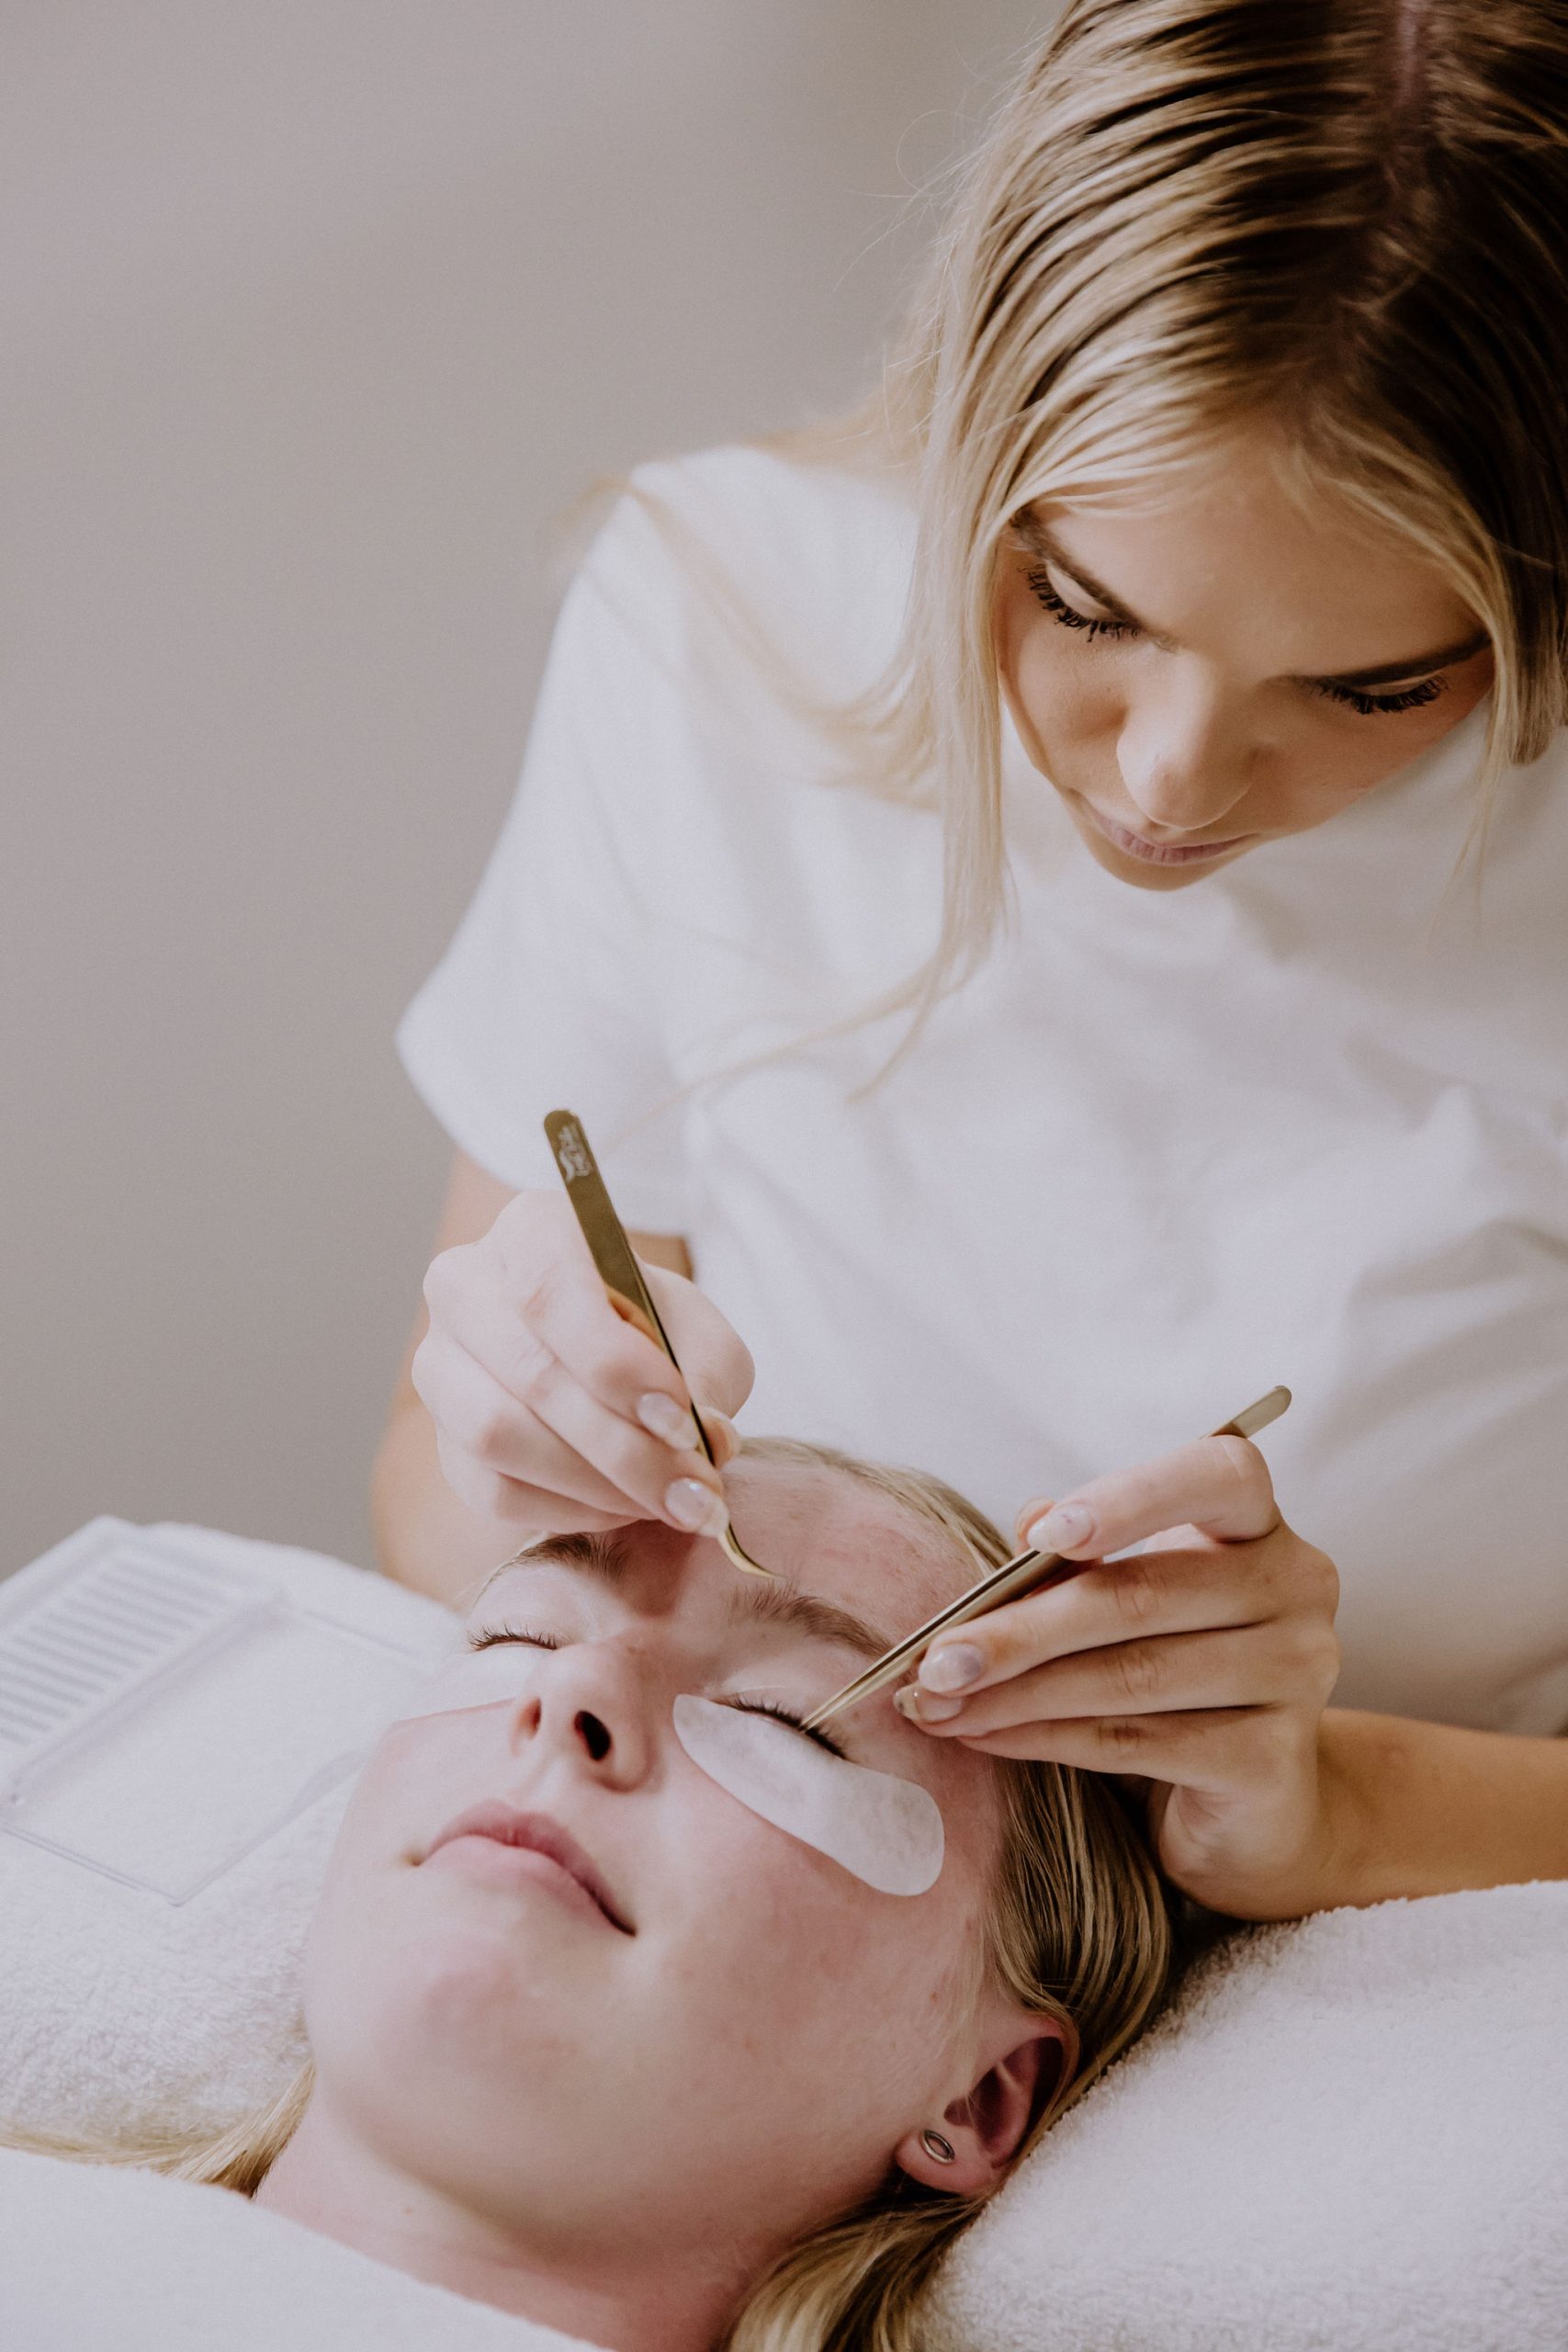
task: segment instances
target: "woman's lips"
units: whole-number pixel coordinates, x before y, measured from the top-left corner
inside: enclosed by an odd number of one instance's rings
[[[1155,842],[1120,824],[1077,794],[1073,799],[1098,831],[1124,854],[1147,863],[1170,865],[1201,862],[1229,853],[1252,839],[1251,835],[1240,835],[1218,842],[1186,844]]]
[[[547,1815],[520,1811],[499,1802],[489,1802],[460,1814],[439,1833],[423,1859],[428,1862],[444,1850],[451,1849],[457,1861],[485,1875],[515,1883],[525,1879],[547,1884],[584,1910],[601,1917],[624,1934],[634,1934],[635,1928],[615,1900],[598,1870],[575,1838]]]

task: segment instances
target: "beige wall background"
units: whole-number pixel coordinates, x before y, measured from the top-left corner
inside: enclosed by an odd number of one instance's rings
[[[7,0],[0,17],[0,287],[6,327],[0,661],[0,1573],[98,1512],[199,1521],[367,1559],[367,1471],[427,1254],[447,1149],[393,1060],[391,1028],[467,900],[510,795],[553,605],[549,523],[594,476],[637,459],[829,411],[863,381],[931,218],[911,198],[966,141],[998,80],[1049,13],[1049,0]]]

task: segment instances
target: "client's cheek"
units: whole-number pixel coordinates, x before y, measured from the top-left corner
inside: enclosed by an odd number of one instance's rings
[[[691,1760],[724,1791],[772,1826],[827,1856],[863,1883],[886,1894],[921,1895],[934,1886],[942,1870],[945,1842],[942,1813],[931,1792],[918,1782],[848,1762],[769,1714],[683,1695],[673,1703],[675,1734]]]

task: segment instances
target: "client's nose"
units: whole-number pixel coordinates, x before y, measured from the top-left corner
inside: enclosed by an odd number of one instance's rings
[[[520,1745],[537,1739],[594,1778],[624,1788],[639,1784],[653,1768],[658,1751],[656,1723],[663,1680],[635,1641],[610,1639],[570,1643],[550,1657],[541,1676],[532,1713],[515,1719],[513,1736]]]
[[[574,1719],[573,1729],[593,1763],[602,1763],[610,1754],[614,1744],[611,1731],[601,1717],[586,1709],[580,1709]]]

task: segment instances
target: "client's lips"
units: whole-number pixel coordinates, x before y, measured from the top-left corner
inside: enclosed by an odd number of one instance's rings
[[[554,1863],[580,1886],[613,1926],[625,1934],[636,1933],[633,1925],[615,1902],[600,1872],[577,1841],[560,1825],[544,1814],[520,1811],[499,1802],[489,1802],[465,1811],[444,1827],[431,1844],[423,1860],[459,1839],[475,1838],[536,1854]]]

